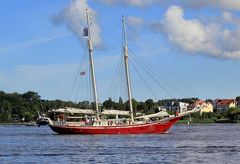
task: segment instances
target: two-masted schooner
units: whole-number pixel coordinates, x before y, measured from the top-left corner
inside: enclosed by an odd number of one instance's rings
[[[159,133],[164,133],[168,131],[171,126],[175,123],[181,118],[183,114],[173,115],[169,115],[164,109],[158,113],[136,117],[134,119],[132,100],[131,87],[129,71],[128,62],[128,47],[126,29],[125,23],[125,19],[126,18],[122,17],[124,40],[123,48],[125,71],[127,87],[128,99],[129,107],[129,111],[111,110],[107,110],[100,111],[99,109],[98,98],[95,75],[93,55],[93,47],[91,31],[91,25],[88,12],[86,9],[87,25],[88,27],[85,29],[87,33],[90,64],[92,84],[93,90],[94,100],[94,104],[95,110],[89,109],[66,108],[53,110],[51,111],[58,114],[58,120],[53,120],[49,118],[49,125],[51,129],[55,132],[59,134],[136,134]],[[86,116],[84,117],[78,117],[70,116],[66,117],[67,114],[81,114]],[[107,115],[116,116],[116,119],[105,119],[101,116],[105,116]]]

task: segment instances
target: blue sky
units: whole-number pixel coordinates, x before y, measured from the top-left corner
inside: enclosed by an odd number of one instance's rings
[[[157,74],[151,78],[148,74],[151,72],[144,72],[144,68],[137,68],[137,72],[130,64],[132,79],[133,95],[137,100],[174,98],[193,97],[198,97],[202,99],[211,98],[232,98],[240,95],[239,77],[240,67],[240,2],[236,0],[206,0],[202,1],[198,0],[169,1],[155,0],[72,0],[44,0],[40,1],[28,0],[21,1],[17,0],[1,0],[0,5],[0,89],[6,92],[18,92],[22,93],[30,90],[38,92],[45,99],[60,99],[78,101],[93,96],[86,91],[88,76],[78,76],[77,71],[87,71],[86,57],[85,40],[81,37],[82,29],[86,24],[84,9],[89,8],[92,14],[95,50],[94,54],[96,67],[99,100],[103,101],[110,96],[114,98],[121,96],[125,98],[126,94],[121,73],[114,78],[115,73],[121,60],[121,17],[124,13],[126,18],[129,41],[130,57],[132,64],[137,66],[138,61],[143,62],[143,66]],[[147,87],[140,77],[140,76],[144,77]]]

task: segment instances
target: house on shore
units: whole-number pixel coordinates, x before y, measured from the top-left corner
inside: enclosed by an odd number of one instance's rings
[[[213,107],[212,103],[203,101],[201,100],[197,100],[193,105],[194,107],[198,106],[202,106],[201,110],[200,111],[200,115],[202,115],[202,113],[214,112],[213,111]]]
[[[189,107],[189,103],[182,102],[178,101],[168,101],[164,106],[167,110],[175,113],[176,112],[182,113],[183,112],[187,111]]]
[[[214,110],[217,112],[221,112],[226,111],[230,108],[232,107],[236,107],[237,105],[235,99],[216,99],[213,103]]]

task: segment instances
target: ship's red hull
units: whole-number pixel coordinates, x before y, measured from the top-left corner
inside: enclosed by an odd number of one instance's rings
[[[178,121],[181,117],[179,116],[180,117],[176,117],[165,122],[159,122],[143,124],[135,125],[115,126],[67,126],[61,125],[63,126],[55,125],[50,125],[50,128],[55,132],[59,134],[137,134],[164,133],[168,131],[172,125]]]

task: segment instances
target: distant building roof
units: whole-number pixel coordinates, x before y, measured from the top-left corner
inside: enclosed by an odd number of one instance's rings
[[[205,102],[201,100],[197,100],[196,102],[195,100],[194,106],[207,104]]]
[[[235,100],[233,99],[217,99],[216,101],[216,105],[221,106],[225,106],[230,105],[230,104],[235,102]]]

